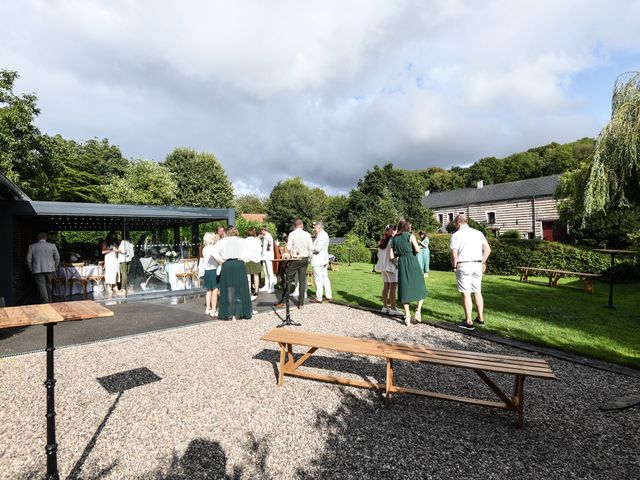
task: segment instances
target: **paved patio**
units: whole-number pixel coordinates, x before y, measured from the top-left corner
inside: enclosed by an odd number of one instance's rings
[[[639,478],[640,407],[604,412],[597,407],[613,398],[639,392],[640,380],[547,357],[559,380],[555,381],[528,380],[524,388],[527,396],[525,429],[514,428],[515,415],[507,412],[411,396],[396,396],[390,409],[383,406],[378,393],[288,377],[282,387],[276,387],[276,347],[258,339],[280,321],[274,312],[265,312],[248,321],[209,322],[56,350],[56,396],[60,478],[202,479],[207,478],[509,478]],[[37,353],[0,359],[0,479],[42,478],[45,467],[45,354]],[[407,327],[389,318],[336,305],[323,304],[292,311],[305,330],[523,356],[530,353],[425,325]],[[434,388],[452,394],[492,397],[472,372],[400,362],[397,366],[397,379],[404,384]],[[317,371],[336,370],[379,381],[384,379],[384,362],[325,352],[307,363]],[[184,316],[183,307],[165,304],[160,317]],[[102,320],[107,325],[126,313],[117,311],[116,316]]]

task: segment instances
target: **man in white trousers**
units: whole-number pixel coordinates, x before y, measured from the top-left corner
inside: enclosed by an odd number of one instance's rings
[[[276,281],[273,270],[274,248],[274,241],[272,235],[267,231],[266,227],[260,227],[259,236],[262,242],[262,258],[263,270],[265,277],[265,284],[259,291],[265,291],[269,293],[274,293]]]
[[[332,298],[331,286],[328,274],[329,255],[328,251],[329,243],[329,237],[325,230],[322,222],[316,222],[313,227],[316,235],[313,245],[313,253],[311,261],[313,272],[314,281],[316,286],[316,298],[309,301],[313,303],[322,303],[323,297],[323,292],[328,301]]]

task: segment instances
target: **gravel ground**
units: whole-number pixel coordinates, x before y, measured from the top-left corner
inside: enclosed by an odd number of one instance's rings
[[[274,313],[263,313],[248,321],[210,323],[76,347],[56,350],[56,391],[58,456],[61,478],[205,479],[210,478],[272,479],[301,478],[552,478],[611,479],[640,478],[640,408],[603,412],[597,407],[615,397],[639,393],[640,381],[547,357],[559,380],[555,381],[528,379],[525,383],[526,413],[524,430],[516,430],[514,413],[412,396],[395,396],[391,408],[385,408],[376,392],[287,377],[282,387],[276,387],[277,347],[258,339],[280,321]],[[40,353],[0,360],[0,479],[42,478],[45,467],[45,355]],[[529,353],[425,325],[407,327],[386,317],[326,303],[292,311],[305,330],[523,356]],[[491,392],[471,371],[397,362],[396,383],[491,399]],[[353,371],[353,377],[384,381],[384,361],[324,351],[306,363],[312,371]],[[139,368],[146,368],[161,379],[116,393],[118,387],[100,378]],[[510,378],[494,376],[508,392]]]

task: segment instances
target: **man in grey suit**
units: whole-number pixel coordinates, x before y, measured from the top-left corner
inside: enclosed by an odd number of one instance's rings
[[[47,242],[47,234],[42,232],[37,235],[38,241],[29,246],[27,254],[27,264],[35,279],[41,299],[43,303],[48,303],[52,302],[52,284],[53,272],[58,268],[60,261],[60,257],[57,249],[55,245]]]

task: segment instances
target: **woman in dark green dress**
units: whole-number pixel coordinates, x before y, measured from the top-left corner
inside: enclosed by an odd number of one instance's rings
[[[421,310],[424,299],[427,294],[423,275],[416,254],[420,251],[416,238],[411,232],[411,223],[407,220],[401,220],[398,225],[397,233],[392,240],[392,254],[393,258],[397,259],[398,273],[398,301],[403,304],[405,313],[405,325],[411,324],[410,303],[414,301],[418,301],[415,316],[416,322],[421,322]]]

